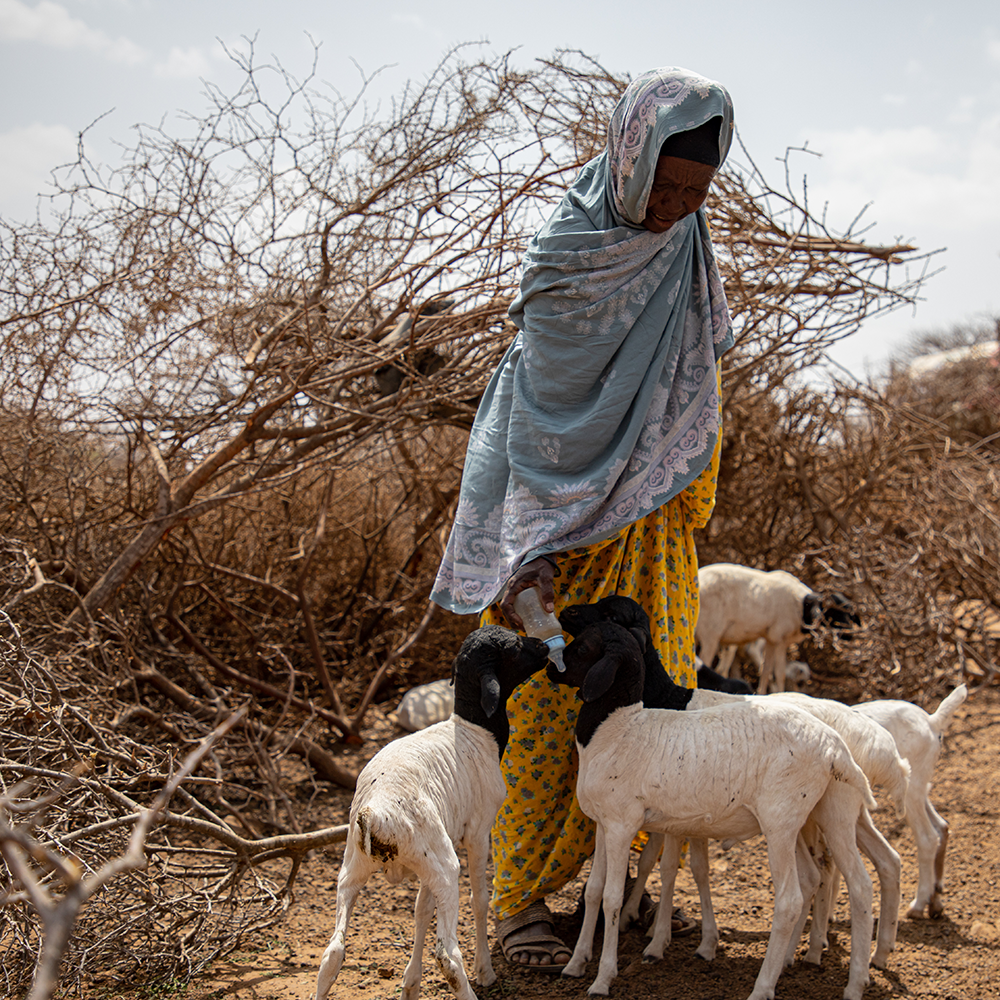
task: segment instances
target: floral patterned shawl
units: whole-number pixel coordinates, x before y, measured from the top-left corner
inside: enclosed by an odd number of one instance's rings
[[[510,575],[525,560],[607,539],[683,491],[709,463],[721,427],[715,363],[733,343],[730,319],[703,209],[658,235],[641,227],[660,149],[666,137],[721,116],[720,163],[732,140],[732,105],[724,87],[681,68],[665,68],[644,73],[629,85],[612,115],[606,149],[586,166],[526,250],[519,293],[508,312],[520,331],[492,378],[481,401],[468,446],[456,518],[431,599],[456,613],[477,613],[497,599]]]

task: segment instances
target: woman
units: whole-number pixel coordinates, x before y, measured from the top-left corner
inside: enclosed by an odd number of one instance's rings
[[[431,599],[458,613],[484,612],[482,621],[521,625],[512,601],[527,586],[537,586],[549,611],[616,593],[633,596],[647,611],[663,662],[677,683],[694,686],[694,628],[697,617],[697,563],[692,533],[706,524],[714,503],[721,435],[718,360],[732,344],[731,324],[702,206],[732,140],[732,105],[725,88],[685,69],[669,68],[646,72],[630,84],[612,114],[605,151],[589,162],[526,251],[520,290],[509,312],[520,331],[484,393],[468,447],[456,519]],[[593,849],[593,825],[575,802],[574,730],[577,692],[551,684],[542,673],[520,687],[508,703],[512,734],[502,764],[509,793],[492,832],[495,868],[493,905],[501,947],[509,961],[546,971],[559,971],[571,952],[553,933],[545,897],[573,878]]]

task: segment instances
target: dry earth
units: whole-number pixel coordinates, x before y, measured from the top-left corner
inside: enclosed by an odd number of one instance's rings
[[[873,969],[865,1000],[901,997],[925,1000],[999,1000],[1000,988],[1000,689],[975,691],[954,718],[936,774],[933,801],[951,825],[944,918],[937,920],[901,920],[897,946],[886,971]],[[722,938],[717,959],[709,964],[694,956],[698,935],[674,941],[662,963],[642,963],[643,934],[635,928],[622,934],[618,979],[612,985],[611,996],[633,1000],[736,1000],[750,994],[766,947],[772,896],[763,843],[759,840],[722,852],[719,844],[712,844],[712,890]],[[285,923],[191,984],[183,995],[190,1000],[226,997],[235,1000],[271,1000],[314,997],[317,966],[332,929],[341,847],[309,863],[297,884],[296,898]],[[345,965],[330,995],[333,1000],[369,1000],[398,997],[403,969],[412,945],[414,883],[391,887],[378,875],[363,890],[350,925]],[[784,972],[777,986],[777,1000],[840,1000],[847,978],[849,931],[846,891],[842,891],[831,928],[831,946],[819,968],[799,962]],[[476,989],[480,1000],[507,998],[571,1000],[584,997],[598,965],[595,957],[582,980],[521,971],[506,964],[493,938],[492,956],[498,979],[492,987]],[[911,832],[882,809],[875,820],[903,859],[903,906],[915,891],[916,859]],[[579,925],[573,914],[586,872],[554,900],[559,932],[571,943]],[[432,940],[426,948],[422,996],[435,1000],[451,997],[432,959]],[[677,896],[688,914],[698,917],[698,896],[687,868],[678,875]],[[474,947],[464,869],[461,944],[469,968]],[[335,824],[346,819],[350,796],[345,792],[331,794],[328,821]],[[364,748],[362,762],[386,740],[386,722],[373,717],[372,743]]]

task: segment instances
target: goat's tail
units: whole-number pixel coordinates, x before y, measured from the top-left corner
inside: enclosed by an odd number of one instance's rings
[[[882,773],[878,782],[883,788],[892,801],[896,817],[902,819],[905,814],[905,799],[911,774],[911,768],[909,762],[897,754],[892,766]]]
[[[861,792],[864,804],[869,810],[877,809],[877,803],[872,793],[868,779],[849,751],[846,744],[841,739],[836,758],[832,768],[834,778],[851,785]]]
[[[929,723],[936,734],[940,737],[947,728],[955,711],[966,699],[968,691],[966,684],[961,684],[952,691],[941,703],[935,712],[929,715]]]
[[[358,845],[365,855],[371,858],[372,850],[372,818],[370,809],[366,805],[358,811],[356,818]]]

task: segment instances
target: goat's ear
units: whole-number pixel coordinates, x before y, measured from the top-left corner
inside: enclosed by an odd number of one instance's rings
[[[637,626],[629,627],[629,631],[637,641],[641,653],[645,654],[649,638],[647,631]]]
[[[495,673],[491,670],[484,670],[481,676],[481,706],[486,714],[487,718],[491,718],[499,706],[501,693],[500,684]]]
[[[618,667],[618,658],[613,656],[605,655],[590,667],[580,688],[581,697],[584,702],[591,702],[605,694],[610,688],[615,678]]]

